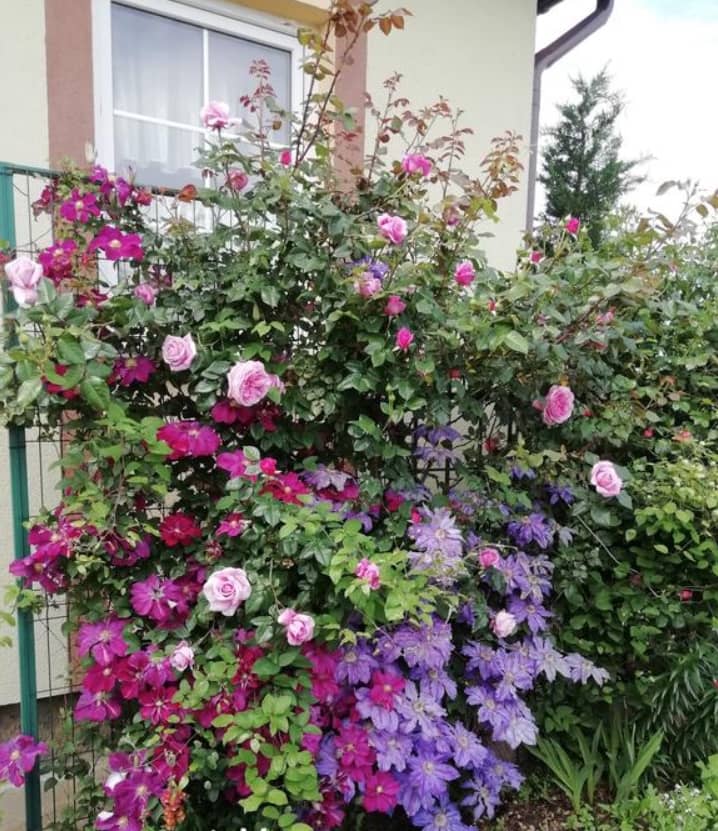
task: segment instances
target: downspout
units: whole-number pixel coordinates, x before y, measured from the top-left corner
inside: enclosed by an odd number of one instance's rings
[[[596,7],[594,11],[565,32],[535,55],[530,144],[526,222],[526,229],[530,232],[533,227],[535,203],[535,196],[538,156],[538,145],[540,124],[541,86],[543,71],[567,54],[605,24],[613,11],[614,0],[596,0]]]

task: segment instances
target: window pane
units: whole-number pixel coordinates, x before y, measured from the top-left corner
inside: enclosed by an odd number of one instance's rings
[[[202,30],[198,27],[120,5],[112,4],[112,46],[114,109],[199,126],[199,112],[201,108],[203,83]]]
[[[200,133],[157,125],[115,115],[114,121],[115,141],[115,159],[117,171],[126,174],[131,170],[135,172],[137,182],[141,184],[178,188],[190,183],[201,183],[201,173],[199,169],[191,166],[197,155],[197,149],[203,140]]]
[[[249,68],[253,60],[263,59],[268,63],[271,69],[270,83],[274,89],[277,102],[286,110],[291,111],[291,55],[287,51],[220,33],[212,31],[209,34],[209,88],[210,100],[226,101],[230,106],[232,114],[250,120],[253,116],[241,105],[240,96],[250,94],[257,86],[257,80],[250,77]],[[286,123],[281,130],[270,135],[271,140],[280,143],[288,143],[289,127]]]

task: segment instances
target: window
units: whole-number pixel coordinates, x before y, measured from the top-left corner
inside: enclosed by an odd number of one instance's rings
[[[155,186],[178,187],[201,180],[201,172],[191,165],[205,136],[199,116],[200,108],[210,100],[227,101],[234,116],[249,117],[239,98],[257,85],[248,73],[251,62],[262,57],[272,69],[271,81],[280,107],[296,111],[302,99],[299,47],[293,33],[287,33],[228,16],[243,9],[222,3],[222,14],[197,7],[182,0],[94,0],[93,13],[96,142],[99,161],[117,172],[134,171],[139,182]],[[287,123],[272,136],[280,146],[289,143],[290,127]]]

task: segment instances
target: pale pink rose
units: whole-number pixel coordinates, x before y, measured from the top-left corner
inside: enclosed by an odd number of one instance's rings
[[[380,570],[378,566],[367,558],[363,558],[357,565],[355,571],[355,576],[368,583],[372,590],[377,590],[380,586]]]
[[[492,548],[485,548],[479,552],[479,562],[483,568],[487,568],[496,566],[500,559],[500,556],[497,550]]]
[[[388,299],[383,312],[389,317],[400,315],[406,308],[406,304],[398,295],[391,295]]]
[[[278,385],[279,379],[267,372],[262,362],[258,361],[243,361],[234,365],[227,375],[228,387],[228,397],[241,406],[250,407],[256,404],[264,398],[272,387]]]
[[[171,667],[180,673],[187,669],[192,667],[194,662],[194,651],[187,641],[183,640],[177,644],[170,656],[169,660]]]
[[[572,391],[568,386],[560,385],[552,385],[545,398],[543,405],[542,417],[544,422],[547,426],[552,426],[560,424],[568,420],[572,414],[574,403],[574,395]]]
[[[535,250],[531,250],[529,259],[531,263],[535,265],[539,264],[544,258],[544,256],[541,251]]]
[[[277,618],[278,622],[285,627],[285,632],[288,643],[293,646],[298,646],[311,640],[314,635],[314,628],[315,624],[313,618],[309,615],[298,613],[292,609],[285,609]]]
[[[455,269],[454,276],[456,283],[462,286],[467,286],[471,284],[475,278],[476,274],[473,264],[469,260],[464,260],[457,265]]]
[[[190,333],[182,337],[169,335],[163,341],[162,352],[162,357],[165,362],[173,372],[181,371],[189,368],[193,360],[197,353],[196,346]]]
[[[610,461],[603,460],[598,462],[592,467],[590,481],[600,495],[607,498],[616,496],[621,492],[623,483],[614,466]]]
[[[432,168],[432,164],[430,160],[421,154],[407,154],[403,159],[401,165],[403,171],[408,174],[420,173],[424,177],[429,176]]]
[[[504,610],[497,613],[491,624],[491,628],[498,637],[503,638],[510,636],[515,631],[517,626],[517,622],[514,615]]]
[[[209,610],[219,612],[226,616],[234,615],[241,603],[248,599],[251,593],[251,588],[245,571],[240,568],[227,567],[212,573],[203,586],[202,591],[209,604]]]
[[[238,192],[244,189],[249,182],[249,176],[242,170],[235,170],[230,171],[227,179],[227,183],[232,190]]]
[[[292,163],[292,153],[290,149],[284,149],[279,155],[279,160],[280,164],[286,167],[290,166]]]
[[[381,280],[375,277],[369,272],[364,272],[354,284],[355,291],[363,297],[368,298],[379,292],[382,286]]]
[[[408,327],[401,327],[396,335],[395,342],[395,347],[402,351],[407,351],[411,345],[414,339],[414,335]]]
[[[5,270],[13,296],[17,304],[22,307],[27,307],[35,305],[38,299],[37,289],[43,274],[42,266],[26,256],[22,255],[5,264]]]
[[[200,112],[200,117],[205,128],[218,130],[227,127],[230,122],[230,110],[228,104],[218,101],[210,101],[207,105],[203,106]]]
[[[403,218],[385,213],[380,215],[377,220],[377,224],[382,235],[391,242],[396,245],[401,244],[407,236],[407,223]]]
[[[133,291],[133,296],[143,302],[148,306],[151,306],[155,304],[157,295],[157,291],[151,284],[143,283],[136,286]]]
[[[573,217],[569,217],[565,224],[565,229],[569,234],[576,235],[579,231],[581,226],[580,219]]]

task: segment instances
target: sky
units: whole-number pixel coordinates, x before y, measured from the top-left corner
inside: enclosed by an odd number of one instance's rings
[[[605,26],[543,74],[541,122],[544,127],[557,121],[556,104],[571,98],[570,78],[580,74],[590,78],[607,64],[614,88],[624,93],[625,110],[619,123],[619,131],[623,137],[625,158],[652,157],[641,169],[648,180],[624,199],[643,210],[659,210],[671,218],[680,210],[680,197],[673,190],[658,198],[655,191],[664,180],[697,179],[704,189],[711,192],[718,189],[718,107],[715,94],[718,52],[718,0],[615,0],[613,14]],[[537,49],[541,48],[595,8],[595,0],[565,0],[548,13],[539,17],[537,33]],[[543,197],[539,186],[537,208],[542,209]]]

